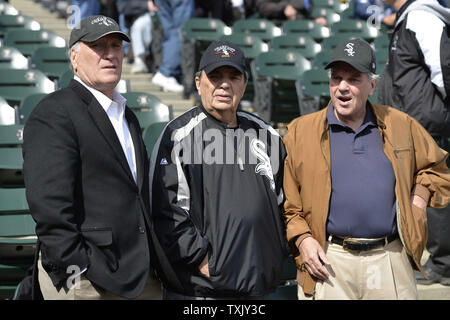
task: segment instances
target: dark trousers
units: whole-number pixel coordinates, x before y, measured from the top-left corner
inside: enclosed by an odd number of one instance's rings
[[[430,254],[430,257],[426,264],[432,268],[432,270],[444,276],[450,276],[450,205],[445,208],[439,209],[431,208],[427,208],[428,226],[428,236],[427,249]],[[450,153],[450,146],[447,138],[437,138],[436,141],[440,147]],[[447,157],[447,166],[450,166],[450,159]]]

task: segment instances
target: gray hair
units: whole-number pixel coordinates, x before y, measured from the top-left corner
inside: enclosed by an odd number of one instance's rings
[[[375,81],[379,79],[379,75],[369,72],[365,74],[367,74],[368,75],[369,81],[373,82],[374,81]],[[331,77],[332,68],[328,70],[328,75],[330,79]]]
[[[78,52],[80,51],[80,41],[78,41],[72,45],[69,49],[67,53],[68,54],[69,60],[70,60],[71,54],[72,49],[73,51]],[[73,72],[73,69],[71,61],[70,61],[69,65],[70,65],[70,68]]]

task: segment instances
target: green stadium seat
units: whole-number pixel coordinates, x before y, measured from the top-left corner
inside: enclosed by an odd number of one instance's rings
[[[321,45],[317,43],[311,38],[303,35],[297,34],[290,34],[288,35],[284,35],[277,37],[273,38],[270,43],[271,50],[286,49],[291,49],[297,51],[307,59],[312,60],[322,49]]]
[[[146,146],[147,151],[149,158],[158,139],[168,122],[157,122],[151,124],[143,130],[143,139]]]
[[[4,148],[0,148],[0,186],[24,186],[23,168],[23,164],[22,149],[17,147],[6,147]]]
[[[297,93],[299,98],[299,102],[301,115],[305,115],[319,110],[327,105],[330,99],[329,84],[329,80],[328,71],[323,69],[312,69],[305,72],[299,82],[297,82]]]
[[[337,22],[341,20],[341,15],[339,14],[334,10],[330,8],[318,7],[314,7],[312,13],[311,11],[311,16],[312,18],[325,17],[327,21],[327,24],[330,25]]]
[[[352,36],[347,33],[344,33],[340,34],[336,34],[331,37],[328,38],[323,40],[322,45],[323,51],[328,51],[332,52],[335,48],[336,46],[352,37]]]
[[[224,40],[229,41],[235,44],[241,48],[247,60],[252,60],[256,58],[260,53],[267,52],[269,48],[268,44],[263,41],[258,37],[254,35],[241,32],[232,33],[234,34],[221,36],[219,40]]]
[[[59,79],[62,75],[70,69],[70,60],[68,54],[68,49],[65,47],[43,47],[36,49],[31,58],[31,68],[40,70],[51,80]]]
[[[389,45],[390,45],[388,35],[383,33],[376,37],[373,42],[375,49],[376,53],[388,52],[389,50]]]
[[[1,3],[0,1],[0,14],[5,15],[18,15],[19,13],[19,11],[10,4],[2,1]]]
[[[299,53],[292,49],[281,49],[259,54],[252,63],[252,70],[255,86],[255,112],[266,121],[274,123],[287,123],[300,114],[299,109],[298,100],[296,92],[295,83],[303,72],[311,68],[311,63]]]
[[[6,33],[11,30],[17,29],[38,30],[42,29],[40,23],[30,17],[23,15],[8,15],[0,14],[0,38],[3,38]]]
[[[271,77],[277,79],[281,79],[294,80],[303,74],[304,71],[311,69],[311,62],[309,61],[296,51],[292,49],[279,49],[279,50],[262,53],[255,58],[254,65],[257,78],[266,77]]]
[[[269,20],[261,18],[252,18],[250,19],[240,19],[235,21],[233,25],[233,33],[237,32],[241,32],[250,34],[258,37],[265,41],[269,41],[273,38],[282,35],[282,30]]]
[[[201,56],[210,43],[218,39],[222,36],[231,34],[232,31],[230,27],[226,26],[224,22],[218,19],[210,18],[192,18],[187,20],[181,29],[182,43],[182,55],[181,68],[184,75],[182,84],[184,88],[183,94],[186,99],[195,92],[194,78],[193,76],[199,63]]]
[[[333,36],[345,34],[349,36],[346,38],[355,37],[362,38],[369,42],[371,42],[378,37],[379,33],[378,29],[374,27],[367,25],[366,21],[351,19],[344,19],[336,23],[331,26],[331,31]]]
[[[1,69],[0,78],[0,96],[6,99],[11,106],[18,107],[23,99],[32,94],[37,93],[49,93],[55,91],[55,84],[40,71],[38,70]]]
[[[8,126],[0,126],[0,187],[14,187],[18,186],[20,187],[24,185],[23,176],[23,163],[22,150],[21,146],[23,142],[23,125],[10,125]]]
[[[58,89],[60,89],[68,86],[70,82],[74,77],[74,75],[72,69],[69,69],[61,75],[59,79],[57,81],[57,85]]]
[[[323,68],[331,61],[332,57],[332,50],[328,50],[322,49],[322,51],[318,53],[314,59],[313,60],[313,68],[321,69]]]
[[[346,2],[342,2],[338,0],[314,0],[314,7],[319,8],[328,8],[333,10],[339,13],[345,10],[349,7],[349,4]]]
[[[12,299],[14,296],[17,286],[18,285],[0,285],[0,300],[7,299]],[[0,4],[1,6],[1,2]]]
[[[28,69],[28,60],[20,51],[15,48],[11,47],[0,47],[0,69]]]
[[[235,44],[241,48],[244,53],[246,60],[247,69],[249,72],[249,77],[246,90],[242,99],[241,100],[241,106],[246,103],[252,105],[254,98],[254,85],[252,76],[250,72],[250,68],[251,62],[261,53],[269,51],[269,45],[262,40],[258,37],[253,35],[244,33],[237,32],[230,35],[221,36],[220,40],[226,40],[231,42]]]
[[[16,113],[14,108],[10,106],[6,100],[2,97],[0,95],[0,125],[10,125],[15,124],[15,115]]]
[[[5,147],[20,147],[23,143],[23,125],[17,124],[19,125],[0,125],[0,148]]]
[[[228,35],[232,33],[231,27],[226,26],[224,22],[218,19],[210,18],[191,18],[185,22],[181,30],[183,39],[203,40],[211,42],[218,39],[223,35]]]
[[[33,94],[28,96],[22,101],[20,106],[19,109],[19,120],[20,124],[24,125],[26,122],[29,116],[33,110],[37,105],[47,94],[43,93],[36,93],[38,94]]]
[[[168,106],[162,103],[159,98],[153,95],[148,93],[138,92],[130,92],[122,94],[127,100],[127,106],[131,108],[137,117],[139,121],[142,130],[143,130],[153,123],[158,122],[167,122],[173,119],[173,109],[171,105]]]
[[[330,29],[315,22],[311,20],[286,20],[282,25],[283,34],[289,35],[290,34],[301,34],[313,38],[317,42],[322,42],[326,38],[330,37]]]
[[[35,233],[35,223],[30,214],[25,194],[25,188],[0,188],[0,257],[5,260],[16,260],[31,259],[34,255],[36,245],[37,237]]]
[[[30,266],[30,264],[24,261],[20,261],[8,260],[2,259],[2,264],[0,264],[0,283],[16,283],[20,282],[25,275],[27,270]],[[0,219],[1,221],[1,216]]]
[[[61,47],[65,47],[66,43],[64,39],[51,30],[11,30],[6,33],[4,37],[3,45],[17,48],[23,55],[28,56],[32,56],[36,49],[40,47],[48,46]]]

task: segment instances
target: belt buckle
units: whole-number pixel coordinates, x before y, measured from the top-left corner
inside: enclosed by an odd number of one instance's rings
[[[357,243],[357,241],[351,240],[354,238],[345,237],[343,240],[342,246],[345,251],[352,253],[357,253],[361,251],[359,250],[353,250],[348,248],[347,243]]]

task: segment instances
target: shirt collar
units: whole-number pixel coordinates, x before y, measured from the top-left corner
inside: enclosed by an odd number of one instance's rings
[[[126,103],[126,100],[118,91],[114,90],[113,93],[113,98],[112,100],[108,97],[98,90],[89,86],[82,81],[77,75],[74,75],[74,79],[81,83],[82,85],[92,93],[104,110],[108,113],[108,109],[113,105],[113,103],[117,104],[119,109],[118,109],[120,113],[124,111]]]
[[[376,119],[371,108],[369,106],[368,101],[366,104],[366,110],[365,117],[361,126],[358,130],[358,131],[368,126],[376,126]],[[327,118],[329,125],[337,125],[343,127],[347,127],[347,126],[341,123],[336,116],[334,112],[334,107],[332,103],[331,103],[327,111]]]

